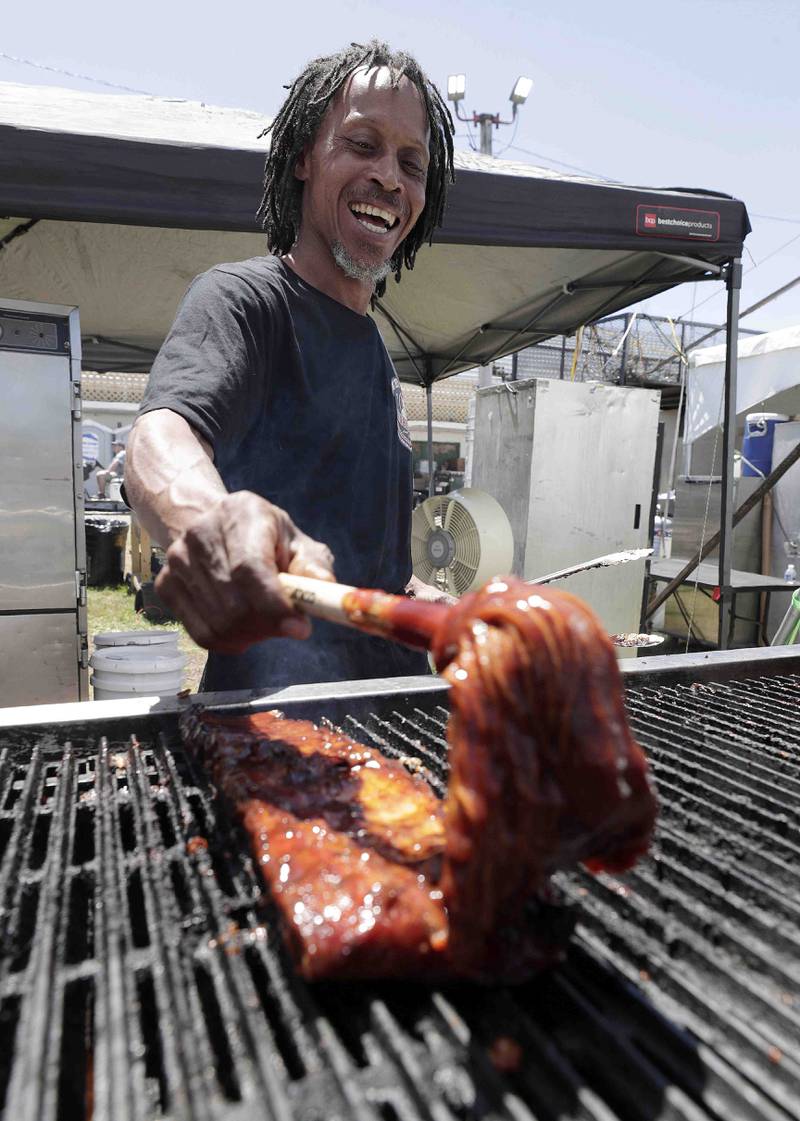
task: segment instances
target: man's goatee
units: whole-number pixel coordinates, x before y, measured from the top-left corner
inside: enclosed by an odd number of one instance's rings
[[[354,259],[342,243],[336,240],[331,247],[333,256],[338,266],[349,278],[375,285],[386,277],[390,271],[391,266],[390,261],[372,265]]]

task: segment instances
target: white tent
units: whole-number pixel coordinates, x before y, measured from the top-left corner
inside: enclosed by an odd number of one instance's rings
[[[800,326],[793,326],[741,340],[738,345],[738,372],[736,402],[736,417],[742,417],[751,412],[766,411],[792,414],[800,412]],[[686,385],[686,415],[684,431],[684,443],[692,443],[707,432],[722,424],[726,347],[722,345],[695,350],[691,356]]]

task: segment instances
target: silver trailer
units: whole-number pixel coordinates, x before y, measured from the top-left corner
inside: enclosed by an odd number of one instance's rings
[[[77,307],[0,299],[0,706],[88,700],[86,584],[86,565],[80,383],[81,349]]]

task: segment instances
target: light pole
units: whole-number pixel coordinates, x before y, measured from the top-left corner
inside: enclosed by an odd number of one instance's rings
[[[492,127],[497,128],[502,124],[512,124],[516,119],[518,106],[524,104],[531,91],[533,83],[531,79],[521,76],[516,81],[509,96],[512,106],[512,117],[510,121],[501,120],[499,114],[481,113],[473,113],[471,117],[462,115],[459,109],[459,102],[465,98],[466,81],[465,74],[449,75],[447,86],[447,99],[453,102],[457,119],[479,125],[480,129],[480,150],[482,154],[492,156]],[[480,365],[478,369],[479,386],[484,387],[492,384],[492,367],[487,365]],[[516,380],[516,354],[512,373]]]
[[[523,105],[530,93],[533,83],[531,79],[520,76],[514,84],[509,99],[512,104],[512,120],[501,120],[500,114],[482,113],[472,113],[471,117],[462,115],[459,109],[459,102],[464,99],[466,82],[464,74],[448,76],[447,99],[453,102],[457,119],[480,126],[480,152],[492,156],[492,129],[500,126],[514,123],[519,105]]]

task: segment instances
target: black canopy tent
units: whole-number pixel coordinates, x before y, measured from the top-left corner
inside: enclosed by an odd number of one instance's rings
[[[80,306],[85,367],[97,370],[146,369],[163,338],[188,280],[212,264],[265,251],[256,224],[265,142],[257,137],[266,122],[256,114],[138,96],[94,95],[50,88],[0,84],[0,216],[0,278],[1,296]],[[701,190],[639,188],[458,152],[457,181],[450,194],[444,225],[399,285],[390,280],[375,317],[401,379],[427,386],[430,430],[432,382],[593,321],[685,281],[720,280],[729,287],[720,573],[720,645],[728,633],[737,319],[742,243],[750,228],[744,204],[728,196]]]

